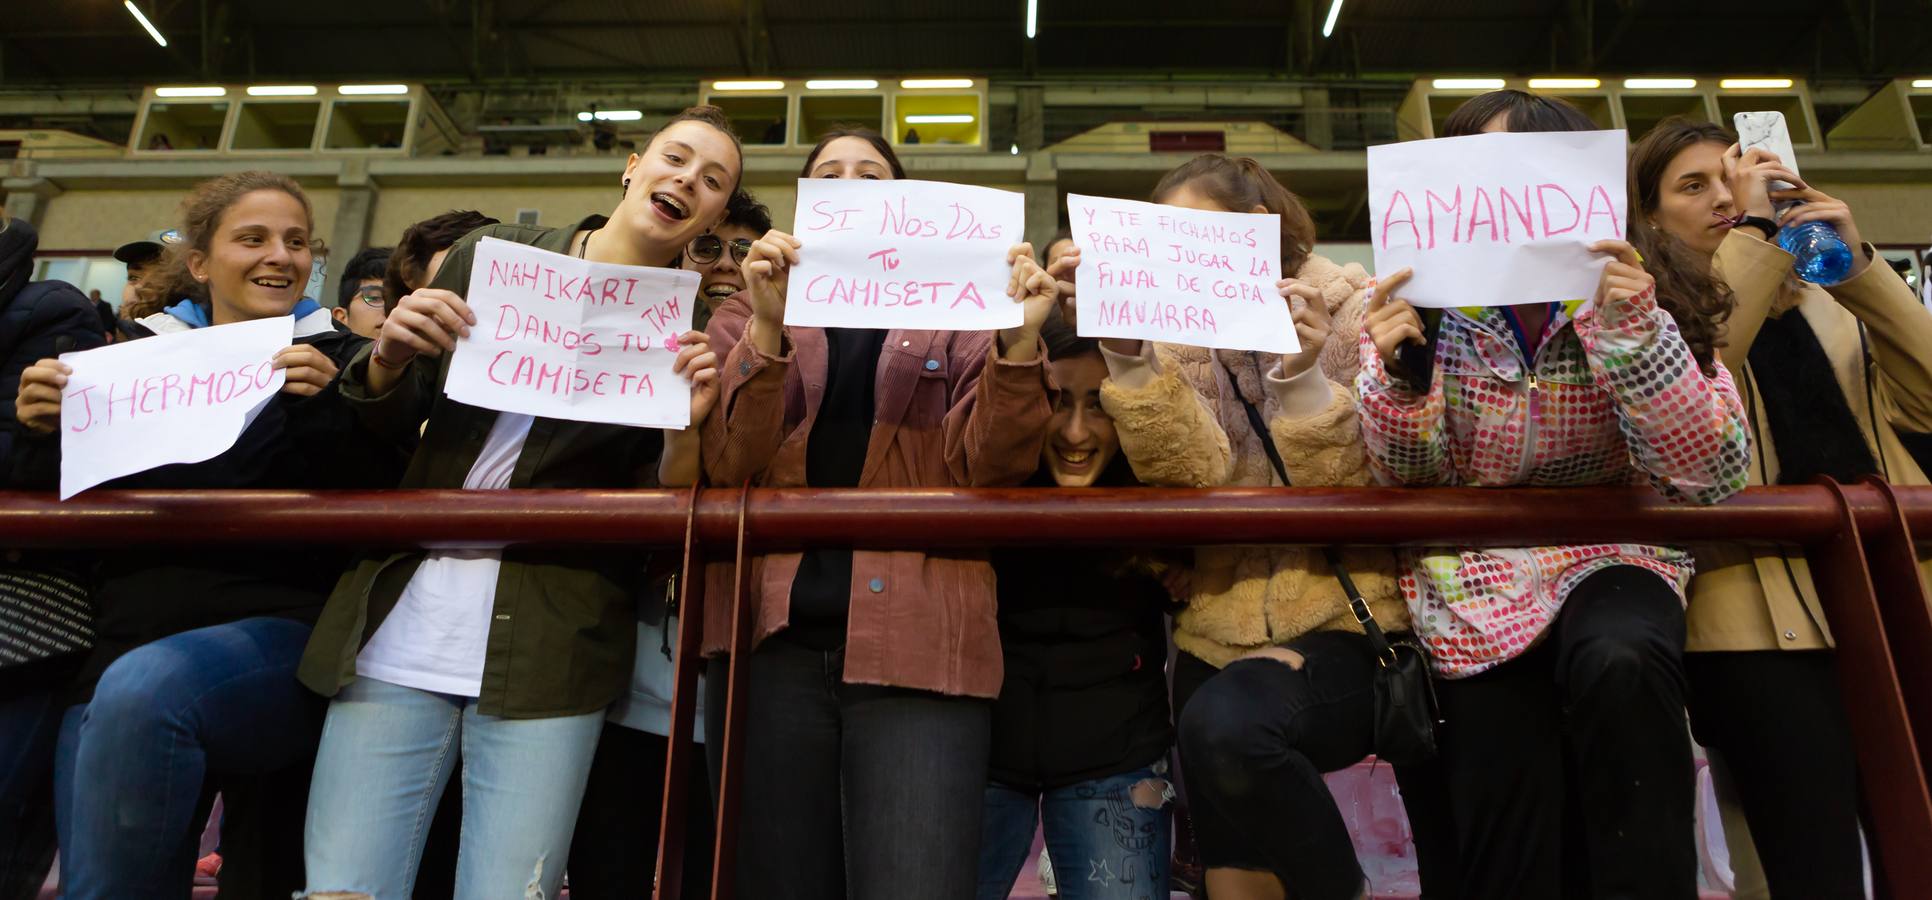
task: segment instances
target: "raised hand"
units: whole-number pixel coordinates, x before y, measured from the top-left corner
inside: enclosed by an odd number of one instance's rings
[[[1611,254],[1613,258],[1606,267],[1600,280],[1595,302],[1600,315],[1614,322],[1625,314],[1616,308],[1654,287],[1655,279],[1644,269],[1637,251],[1628,242],[1620,240],[1602,240],[1591,245],[1590,252]]]
[[[1414,308],[1404,300],[1395,297],[1395,292],[1412,278],[1412,269],[1405,268],[1384,279],[1379,279],[1366,309],[1364,325],[1385,367],[1393,366],[1396,361],[1396,351],[1402,344],[1411,342],[1420,345],[1426,343],[1422,320]]]
[[[51,433],[59,427],[62,397],[72,371],[70,366],[53,358],[40,360],[23,371],[16,396],[16,419],[27,428],[38,433]]]
[[[1277,289],[1282,297],[1291,307],[1294,327],[1300,346],[1299,353],[1283,357],[1280,363],[1282,377],[1293,378],[1307,371],[1317,363],[1331,331],[1331,317],[1324,298],[1315,286],[1291,278],[1278,281]]]
[[[718,375],[719,356],[709,347],[709,339],[705,332],[689,331],[679,336],[680,349],[673,363],[673,372],[684,376],[691,383],[690,427],[697,427],[715,406],[720,393],[720,381]]]
[[[273,368],[285,370],[287,376],[281,392],[300,397],[314,396],[325,389],[334,379],[338,371],[336,364],[325,354],[312,345],[293,345],[278,352],[272,359]]]
[[[385,320],[378,334],[373,352],[378,364],[391,368],[401,368],[419,354],[435,357],[454,350],[456,341],[469,334],[469,329],[476,324],[476,318],[463,298],[450,291],[439,289],[421,289],[404,296]]]
[[[1001,334],[1002,354],[1005,359],[1015,362],[1031,361],[1037,354],[1039,329],[1057,307],[1058,289],[1055,278],[1041,268],[1035,259],[1030,244],[1019,243],[1009,249],[1007,259],[1013,270],[1006,293],[1016,302],[1023,304],[1023,322],[1021,326],[1004,330]]]

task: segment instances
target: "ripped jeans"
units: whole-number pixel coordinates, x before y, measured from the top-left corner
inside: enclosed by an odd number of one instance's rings
[[[1008,896],[1031,847],[1036,821],[1041,822],[1060,900],[1164,900],[1169,896],[1168,873],[1171,856],[1172,790],[1164,761],[1137,770],[1040,792],[1018,789],[995,783],[986,788],[980,854],[978,900],[1003,900]]]
[[[558,897],[576,819],[604,719],[603,710],[577,716],[513,719],[478,714],[474,698],[434,693],[362,677],[345,687],[330,705],[315,768],[306,823],[306,861],[309,890],[363,892],[378,900],[407,900],[412,894],[430,821],[453,773],[457,748],[461,749],[462,822],[455,895],[466,900],[553,900]]]

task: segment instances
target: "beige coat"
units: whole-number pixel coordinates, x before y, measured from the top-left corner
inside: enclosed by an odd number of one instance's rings
[[[1760,391],[1745,358],[1766,316],[1804,314],[1835,369],[1839,384],[1887,480],[1898,485],[1927,485],[1929,480],[1899,440],[1897,431],[1932,432],[1932,315],[1885,261],[1876,258],[1860,275],[1829,289],[1807,284],[1795,305],[1777,300],[1794,258],[1775,245],[1735,231],[1721,245],[1714,264],[1737,296],[1737,309],[1728,321],[1722,357],[1743,392],[1753,433],[1751,485],[1777,484],[1778,462]],[[1808,650],[1832,646],[1832,638],[1804,557],[1794,550],[1717,545],[1698,548],[1698,574],[1693,582],[1687,617],[1689,651]],[[1932,577],[1932,565],[1922,561],[1921,567]]]
[[[1343,356],[1324,352],[1321,365],[1290,381],[1272,377],[1278,357],[1179,345],[1146,345],[1140,358],[1107,353],[1112,378],[1102,387],[1102,405],[1114,418],[1124,452],[1142,483],[1187,487],[1281,485],[1240,401],[1244,396],[1261,411],[1292,480],[1296,486],[1366,485],[1371,482],[1350,389],[1352,370],[1339,373],[1330,368],[1332,355],[1352,365],[1366,275],[1359,266],[1340,267],[1321,257],[1311,257],[1295,276],[1320,288],[1337,320],[1328,350],[1340,343],[1351,351]],[[1318,551],[1303,547],[1239,546],[1197,549],[1188,606],[1177,616],[1175,642],[1180,648],[1219,668],[1257,648],[1280,644],[1316,630],[1361,631],[1329,566]],[[1349,550],[1343,557],[1379,624],[1387,631],[1407,630],[1409,619],[1394,582],[1394,556],[1385,550]]]

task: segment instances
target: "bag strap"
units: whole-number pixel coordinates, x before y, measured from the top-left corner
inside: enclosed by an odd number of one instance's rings
[[[1393,652],[1384,633],[1375,619],[1365,599],[1355,584],[1337,549],[1332,546],[1323,546],[1322,553],[1346,595],[1351,612],[1364,630],[1373,651],[1379,659],[1387,659]],[[1248,419],[1275,471],[1284,485],[1292,485],[1283,460],[1262,415],[1255,405],[1240,393],[1238,385],[1231,385],[1244,408]]]

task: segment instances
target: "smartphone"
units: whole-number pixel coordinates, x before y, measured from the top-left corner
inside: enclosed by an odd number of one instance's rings
[[[1734,126],[1739,138],[1740,151],[1746,151],[1756,148],[1761,148],[1777,156],[1780,161],[1795,173],[1799,171],[1786,120],[1780,111],[1763,111],[1759,112],[1739,112],[1734,115]],[[1773,180],[1768,185],[1773,190],[1782,190],[1796,187],[1782,180]]]

